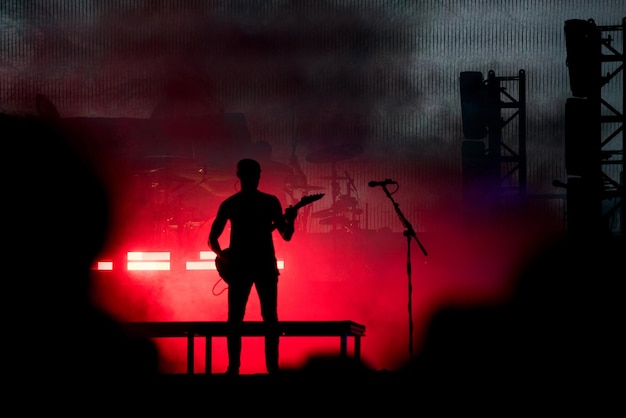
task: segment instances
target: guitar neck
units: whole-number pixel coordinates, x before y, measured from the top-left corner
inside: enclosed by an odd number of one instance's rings
[[[287,208],[283,214],[285,218],[288,210],[295,210],[296,212],[303,207],[316,201],[322,198],[325,194],[321,193],[319,194],[312,195],[308,196],[305,196],[298,202],[294,205]],[[277,227],[276,223],[273,227],[275,230]]]

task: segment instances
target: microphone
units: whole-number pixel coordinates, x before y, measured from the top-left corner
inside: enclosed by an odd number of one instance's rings
[[[386,179],[383,181],[371,181],[368,183],[369,187],[383,186],[391,184],[398,184],[397,182],[390,179]]]

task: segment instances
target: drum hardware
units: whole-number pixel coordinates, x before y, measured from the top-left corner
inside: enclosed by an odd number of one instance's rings
[[[347,218],[340,216],[334,216],[332,217],[320,220],[320,224],[325,225],[332,225],[351,226],[352,222]]]
[[[312,185],[307,184],[307,180],[306,177],[299,175],[291,175],[286,178],[286,191],[288,190],[299,189],[305,191],[316,190],[320,190],[325,189],[325,187]]]
[[[337,174],[336,165],[338,161],[346,160],[355,157],[360,154],[363,150],[362,146],[358,144],[344,144],[342,145],[332,146],[309,154],[306,158],[307,161],[313,163],[331,163],[331,176],[320,177],[325,180],[331,180],[332,200],[330,208],[315,212],[310,216],[320,219],[319,223],[323,225],[332,225],[333,229],[342,228],[350,231],[359,221],[355,218],[363,211],[355,207],[358,205],[358,200],[349,194],[355,189],[353,181],[346,170],[344,177]],[[347,195],[341,195],[341,185],[340,180],[347,181]],[[346,215],[350,215],[349,219]]]
[[[313,213],[310,217],[317,218],[325,218],[332,217],[336,216],[336,212],[331,209],[324,209],[326,210],[321,210]]]
[[[333,199],[330,208],[312,213],[312,218],[320,218],[319,223],[323,225],[332,225],[334,230],[338,227],[350,229],[355,227],[358,223],[357,217],[364,211],[358,208],[358,199],[350,194],[356,190],[352,184],[353,180],[346,171],[345,176],[338,176],[335,167],[335,162],[331,163],[331,176],[324,177],[322,178],[331,179],[332,195]],[[337,180],[347,180],[347,195],[341,194],[341,183]]]

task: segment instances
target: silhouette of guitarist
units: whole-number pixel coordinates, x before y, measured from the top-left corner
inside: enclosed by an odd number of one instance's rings
[[[228,284],[228,322],[230,326],[230,332],[227,338],[229,362],[227,374],[239,375],[241,348],[241,335],[240,328],[245,316],[245,310],[253,283],[259,298],[262,318],[266,327],[265,342],[266,371],[271,374],[279,372],[278,357],[279,334],[277,328],[278,319],[277,308],[277,289],[279,273],[272,233],[276,229],[285,241],[290,241],[294,232],[294,221],[297,215],[297,208],[287,207],[284,214],[278,197],[258,190],[262,166],[254,159],[241,159],[237,165],[237,175],[241,186],[240,191],[225,199],[220,205],[208,235],[208,246],[217,255],[216,263],[220,265],[220,275]],[[219,239],[225,229],[227,222],[230,222],[230,239],[229,248],[224,249],[220,246]]]

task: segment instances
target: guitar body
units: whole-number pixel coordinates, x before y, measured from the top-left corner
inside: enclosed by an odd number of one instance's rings
[[[232,256],[232,250],[229,248],[227,248],[222,251],[224,257],[216,256],[215,263],[216,268],[220,277],[229,285],[233,279],[234,273],[233,263]]]

